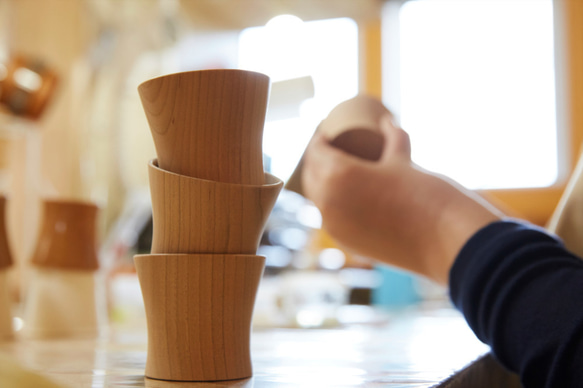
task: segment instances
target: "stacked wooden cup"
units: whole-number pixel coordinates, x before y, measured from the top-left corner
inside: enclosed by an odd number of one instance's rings
[[[283,185],[282,181],[263,171],[262,138],[269,91],[269,78],[262,74],[239,70],[205,70],[168,75],[144,82],[138,89],[154,140],[158,158],[148,163],[153,212],[153,241],[151,254],[135,256],[135,261],[145,305],[148,328],[148,352],[145,376],[156,379],[182,381],[207,381],[241,379],[253,375],[249,348],[252,314],[257,290],[264,268],[265,258],[256,254],[263,229]]]

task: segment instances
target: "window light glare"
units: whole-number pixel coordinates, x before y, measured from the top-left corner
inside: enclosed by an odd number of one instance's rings
[[[403,127],[410,133],[413,145],[413,159],[423,167],[449,176],[470,188],[498,188],[543,187],[552,185],[558,179],[557,125],[556,127],[553,31],[553,12],[551,0],[530,1],[514,0],[476,0],[471,2],[436,0],[407,1],[401,8],[399,16],[400,120]]]

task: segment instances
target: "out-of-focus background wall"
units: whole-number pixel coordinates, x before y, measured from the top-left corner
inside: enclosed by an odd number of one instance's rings
[[[131,254],[147,250],[150,218],[146,162],[156,154],[136,89],[144,80],[167,73],[213,68],[241,68],[268,73],[273,83],[264,139],[265,168],[285,180],[290,175],[319,121],[338,103],[364,91],[382,99],[411,134],[416,161],[427,168],[450,175],[470,187],[480,190],[509,212],[543,225],[552,213],[578,156],[583,135],[583,112],[577,109],[583,94],[583,5],[577,0],[485,1],[377,0],[0,0],[0,83],[2,66],[18,56],[50,69],[59,79],[45,111],[36,119],[12,110],[7,103],[0,110],[0,141],[2,156],[0,189],[9,196],[8,223],[13,252],[25,284],[26,264],[35,246],[42,198],[64,198],[96,202],[101,208],[100,219],[101,261],[112,278],[132,271]],[[306,314],[298,319],[296,303],[330,304],[411,303],[424,299],[443,298],[443,291],[408,275],[382,268],[341,250],[320,228],[319,213],[307,200],[286,191],[281,197],[267,227],[260,252],[268,257],[265,300],[264,320],[272,320],[276,310],[308,325],[319,325],[328,317]],[[21,82],[32,94],[40,81],[32,73],[23,74]],[[385,300],[373,296],[381,283],[392,289],[377,295],[393,295]],[[130,277],[114,284],[121,290],[133,281]],[[310,295],[293,294],[304,289],[314,290]]]

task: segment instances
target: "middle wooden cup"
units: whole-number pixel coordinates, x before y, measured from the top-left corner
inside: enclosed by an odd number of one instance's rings
[[[283,186],[283,181],[265,172],[265,184],[255,185],[231,184],[179,175],[160,168],[156,159],[149,162],[149,174],[153,213],[153,230],[152,253],[174,253],[255,254],[268,217]]]

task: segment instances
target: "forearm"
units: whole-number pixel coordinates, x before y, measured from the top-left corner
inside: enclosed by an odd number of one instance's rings
[[[443,285],[447,285],[449,280],[449,273],[455,259],[464,245],[474,234],[487,225],[504,218],[504,214],[487,202],[477,194],[444,177],[413,167],[418,181],[416,186],[423,187],[424,191],[423,197],[418,200],[421,204],[413,203],[414,209],[410,210],[409,214],[419,214],[418,217],[425,217],[425,224],[429,226],[424,232],[427,236],[418,236],[417,241],[422,244],[424,251],[419,253],[424,264],[421,274]],[[418,227],[420,220],[413,223]]]

